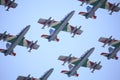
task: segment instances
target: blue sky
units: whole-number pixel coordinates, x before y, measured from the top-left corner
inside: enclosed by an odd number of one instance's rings
[[[104,57],[99,54],[102,52],[108,52],[107,47],[104,48],[100,46],[104,45],[98,41],[99,37],[108,37],[112,35],[114,38],[120,40],[119,35],[120,30],[119,26],[120,16],[120,12],[116,13],[113,13],[113,16],[109,15],[107,10],[100,9],[96,11],[97,18],[96,20],[90,19],[86,19],[82,16],[78,15],[79,11],[86,11],[86,6],[85,4],[82,8],[80,5],[81,3],[76,0],[58,0],[60,1],[52,0],[44,0],[42,1],[38,0],[34,1],[26,0],[25,1],[21,0],[16,0],[17,4],[18,2],[18,7],[15,9],[10,9],[8,13],[3,6],[0,6],[0,22],[1,20],[0,29],[0,33],[2,33],[6,31],[11,34],[15,35],[19,33],[25,26],[30,25],[31,25],[31,27],[27,34],[25,35],[26,39],[36,41],[34,40],[38,40],[38,45],[39,43],[40,47],[38,50],[32,50],[31,54],[28,51],[25,47],[17,46],[14,50],[17,54],[15,57],[11,56],[7,56],[5,57],[1,52],[0,57],[0,80],[16,80],[17,76],[21,75],[26,76],[29,74],[34,77],[38,78],[44,74],[44,72],[51,68],[54,68],[54,72],[52,74],[48,79],[49,80],[53,80],[57,78],[57,80],[88,80],[119,80],[120,78],[119,74],[120,60],[108,60]],[[48,42],[47,40],[40,37],[43,34],[48,34],[48,32],[49,28],[41,29],[42,25],[37,23],[38,19],[41,18],[47,18],[52,17],[52,19],[59,20],[63,19],[71,10],[75,10],[75,13],[69,22],[72,26],[77,26],[81,25],[82,27],[83,33],[79,36],[76,35],[73,39],[71,34],[66,32],[60,32],[58,35],[59,39],[60,37],[60,42]],[[62,67],[62,62],[56,59],[61,55],[66,55],[67,57],[71,52],[73,56],[80,57],[87,50],[91,48],[91,47],[95,47],[93,54],[88,58],[92,61],[101,61],[102,69],[93,73],[92,74],[88,68],[82,68],[82,67],[78,70],[79,76],[78,78],[74,77],[67,77],[67,75],[61,74],[60,71],[64,69],[68,70],[68,69],[67,65],[63,66]],[[4,42],[0,41],[0,48],[5,48],[5,46],[6,42]],[[120,2],[120,0],[110,0],[108,1],[113,3],[117,2]],[[120,56],[119,52],[117,56]]]

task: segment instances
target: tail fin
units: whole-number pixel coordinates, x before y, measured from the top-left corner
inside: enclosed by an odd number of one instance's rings
[[[109,47],[108,50],[109,52],[113,52],[111,51],[115,50],[111,47]]]
[[[106,57],[107,57],[111,54],[106,53],[102,53],[100,54]],[[112,59],[118,60],[118,56],[116,54]],[[109,58],[108,57],[108,59],[109,59]]]
[[[82,15],[83,16],[87,17],[88,13],[86,12],[79,12],[78,14]],[[98,17],[94,15],[95,16],[93,16],[90,18],[96,19]]]
[[[42,34],[44,35],[41,35],[42,38],[49,39],[50,35]],[[53,41],[59,42],[59,39],[57,38]]]
[[[69,71],[66,70],[62,70],[61,73],[63,73],[69,75]],[[77,77],[80,75],[76,73],[75,72],[74,76]]]

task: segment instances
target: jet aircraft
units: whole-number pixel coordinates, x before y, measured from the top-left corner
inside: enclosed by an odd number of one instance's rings
[[[108,58],[106,59],[113,59],[118,60],[117,52],[118,53],[120,49],[120,40],[112,39],[111,40],[112,36],[111,36],[108,38],[101,37],[100,36],[99,41],[105,44],[103,46],[107,44],[109,44],[107,45],[111,47],[108,48],[109,53],[106,53],[104,52],[100,54],[106,57]],[[114,47],[114,48],[113,49],[113,47]]]
[[[42,24],[43,25],[42,29],[44,29],[45,26],[47,26],[55,29],[53,33],[54,34],[49,35],[51,36],[47,35],[42,35],[42,37],[44,37],[48,39],[48,41],[55,40],[57,37],[57,35],[61,30],[66,32],[70,32],[72,34],[73,32],[73,36],[71,37],[74,37],[77,33],[79,35],[84,31],[80,30],[81,26],[77,28],[78,27],[74,27],[70,25],[69,25],[68,21],[69,21],[75,12],[76,11],[72,11],[66,16],[65,17],[63,20],[59,21],[57,21],[53,20],[55,19],[51,20],[51,16],[49,19],[44,19],[40,18],[38,21],[38,23]],[[49,37],[48,38],[48,36],[49,36]]]
[[[68,66],[70,70],[68,71],[66,70],[62,70],[61,73],[64,73],[67,74],[69,78],[70,76],[78,76],[77,71],[81,66],[83,66],[83,65],[86,66],[87,62],[88,62],[88,58],[93,52],[95,48],[93,47],[93,48],[91,48],[91,49],[86,51],[86,53],[79,58],[73,60],[71,60],[70,64],[69,64],[69,66]],[[94,64],[94,62],[90,69],[93,69],[93,71],[92,72],[94,72],[95,69],[99,68],[100,69],[103,66],[99,65],[100,64],[100,62],[97,64],[97,63]],[[74,65],[72,65],[73,63]],[[71,65],[72,65],[72,66]]]
[[[9,8],[16,8],[18,4],[14,2],[16,1],[14,0],[10,1],[12,0],[0,0],[0,5],[2,5],[6,7],[7,7],[6,11],[9,11]]]
[[[108,0],[77,0],[83,3],[80,5],[83,5],[84,3],[89,4],[93,6],[93,8],[89,8],[89,10],[87,9],[88,12],[87,13],[85,12],[79,12],[79,14],[85,16],[87,18],[92,18],[96,19],[95,12],[98,8],[107,9],[108,11],[112,11],[108,14],[112,15],[113,12],[118,12],[120,9],[119,5],[120,3],[114,4],[116,3],[113,4],[109,2],[106,1]]]
[[[63,65],[67,62],[69,63],[67,64],[77,64],[79,62],[76,62],[80,59],[78,58],[73,56],[72,58],[71,55],[73,54],[68,55],[70,56],[62,56],[64,55],[59,56],[58,60],[60,60],[64,62],[62,65]],[[99,64],[102,62],[98,62],[100,63],[89,61],[87,58],[86,63],[85,61],[83,65],[80,66],[83,67],[87,67],[94,70],[90,71],[93,73],[95,69],[96,70],[102,69],[100,68],[103,67]],[[75,60],[75,63],[74,62]],[[70,69],[70,68],[69,67],[69,69]]]
[[[5,56],[10,55],[14,55],[15,57],[15,52],[14,54],[13,50],[17,45],[24,46],[28,48],[30,48],[29,51],[30,53],[32,49],[38,49],[39,48],[39,44],[38,46],[37,41],[33,42],[33,41],[26,40],[24,36],[25,36],[25,35],[28,31],[30,27],[30,25],[26,26],[18,35],[14,36],[15,35],[6,34],[7,31],[3,32],[5,33],[0,33],[0,40],[6,41],[9,43],[6,44],[6,48],[8,49],[0,49],[0,52],[4,53]],[[10,43],[12,44],[9,44]]]
[[[52,73],[54,69],[52,68],[48,70],[44,75],[39,78],[30,77],[30,75],[26,76],[28,77],[22,76],[18,76],[16,80],[47,80],[48,78]]]

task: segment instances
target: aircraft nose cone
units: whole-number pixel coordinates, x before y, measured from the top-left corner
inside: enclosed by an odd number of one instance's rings
[[[92,47],[91,50],[94,50],[95,48],[96,47]]]
[[[51,68],[50,71],[53,71],[54,69],[55,68]]]

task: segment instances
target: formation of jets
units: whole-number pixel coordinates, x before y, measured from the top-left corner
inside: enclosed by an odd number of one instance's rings
[[[78,26],[73,26],[69,24],[69,20],[71,19],[75,12],[74,10],[70,12],[60,21],[57,21],[53,19],[50,19],[53,17],[50,17],[47,19],[40,18],[38,21],[38,23],[43,25],[42,28],[43,30],[47,25],[50,29],[49,30],[50,35],[46,35],[46,34],[41,35],[42,38],[48,39],[49,43],[51,41],[55,41],[59,42],[58,33],[59,35],[60,31],[69,32],[74,35],[71,36],[73,37],[76,35],[81,35],[83,32],[83,30],[81,30],[81,26],[77,27]],[[99,70],[102,68],[101,61],[97,62],[99,63],[91,61],[88,59],[91,54],[92,54],[95,49],[95,47],[93,47],[88,50],[79,58],[72,56],[72,54],[71,54],[68,56],[66,56],[62,55],[58,57],[58,60],[63,61],[63,64],[61,65],[65,65],[67,62],[69,70],[62,70],[61,73],[67,74],[69,78],[70,77],[73,76],[77,76],[78,78],[79,74],[77,72],[80,67],[90,68],[89,69],[91,70],[92,68],[92,74],[95,70]],[[25,39],[25,35],[28,31],[30,29],[30,25],[26,26],[19,34],[15,35],[6,34],[7,32],[6,30],[4,33],[0,33],[0,40],[6,41],[6,48],[8,49],[0,49],[0,52],[4,54],[5,56],[9,55],[16,56],[16,54],[14,51],[14,49],[17,45],[26,47],[27,48],[31,48],[27,51],[31,52],[32,49],[38,50],[37,49],[41,46],[37,44],[38,40],[35,41],[35,42]],[[110,13],[111,16],[113,12],[118,12],[120,9],[119,5],[120,3],[116,4],[115,3],[113,4],[109,2],[106,0],[77,0],[83,3],[81,5],[82,7],[84,3],[85,3],[90,5],[94,7],[86,6],[87,12],[79,12],[79,14],[84,16],[88,19],[89,18],[97,19],[96,18],[95,12],[100,8],[107,9],[108,11],[112,11]],[[108,51],[110,52],[103,52],[100,54],[108,58],[106,59],[113,59],[118,60],[117,52],[118,53],[120,49],[120,40],[112,39],[112,36],[108,37],[110,38],[101,37],[97,40],[100,42],[104,43],[102,47],[104,47],[107,45],[109,46]],[[42,77],[38,78],[30,77],[30,75],[26,76],[28,77],[22,76],[18,76],[16,80],[47,80],[48,78],[52,73],[54,69],[55,68],[52,68],[48,70]],[[7,10],[8,12],[9,8],[15,8],[17,7],[17,3],[15,3],[15,0],[0,0],[0,4],[8,8],[5,10]]]

